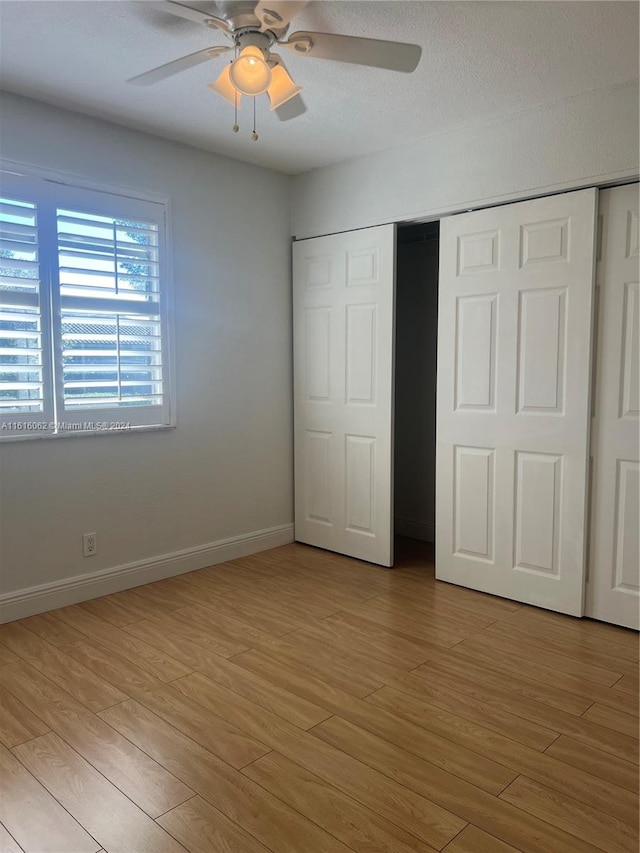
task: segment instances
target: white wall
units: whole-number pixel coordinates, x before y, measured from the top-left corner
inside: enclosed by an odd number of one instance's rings
[[[395,393],[395,409],[394,508],[396,533],[433,542],[435,529],[436,376],[438,279],[438,237],[423,242],[403,243],[400,234],[397,255]]]
[[[16,96],[3,95],[0,101],[2,120],[1,154],[5,158],[94,179],[99,182],[167,194],[171,200],[173,227],[178,428],[168,432],[43,440],[5,444],[0,447],[0,590],[2,594],[152,558],[292,523],[291,303],[288,177]],[[99,554],[86,560],[82,555],[81,533],[97,531]],[[212,562],[210,552],[191,557],[190,566]],[[176,570],[172,562],[159,568],[166,575]],[[87,597],[87,589],[77,591],[76,599]],[[123,578],[120,587],[134,583]]]
[[[397,221],[435,217],[444,213],[503,201],[519,196],[526,197],[574,187],[595,185],[638,175],[638,81],[623,85],[596,91],[487,124],[414,141],[402,147],[375,153],[296,176],[292,188],[292,232],[299,238],[303,238]]]

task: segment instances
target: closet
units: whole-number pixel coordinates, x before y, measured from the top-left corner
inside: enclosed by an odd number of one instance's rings
[[[582,190],[460,214],[421,226],[382,226],[294,243],[294,375],[296,536],[298,540],[388,566],[393,564],[394,515],[398,532],[427,539],[435,533],[437,578],[576,616],[587,615],[638,627],[638,197],[636,185],[600,191]],[[435,502],[433,482],[434,383],[436,379]],[[593,280],[598,237],[597,290]]]

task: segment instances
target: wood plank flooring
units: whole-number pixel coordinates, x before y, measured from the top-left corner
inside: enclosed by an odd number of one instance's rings
[[[0,852],[47,853],[491,853],[638,853],[638,635],[590,620],[578,620],[434,581],[431,547],[405,540],[399,543],[396,568],[390,571],[300,545],[290,545],[0,627]]]

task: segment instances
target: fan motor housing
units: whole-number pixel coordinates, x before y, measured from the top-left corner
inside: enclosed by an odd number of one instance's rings
[[[269,57],[270,50],[275,40],[274,34],[269,31],[262,32],[258,29],[251,27],[247,27],[233,32],[234,41],[240,50],[248,46],[253,46],[259,49],[262,53],[265,59]]]

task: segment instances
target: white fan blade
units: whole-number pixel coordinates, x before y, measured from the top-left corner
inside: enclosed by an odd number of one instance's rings
[[[127,82],[143,86],[150,85],[160,81],[168,77],[207,61],[221,54],[232,50],[232,47],[221,46],[207,48],[188,55],[131,78]]]
[[[213,16],[184,4],[173,0],[145,0],[145,5],[178,17],[200,24],[217,27],[228,32],[228,26],[227,22],[220,18]]]
[[[259,0],[256,6],[254,13],[261,22],[263,29],[273,29],[277,30],[286,28],[289,24],[292,18],[307,5],[308,0]]]
[[[296,54],[323,59],[327,59],[411,73],[417,67],[422,51],[420,45],[332,34],[299,31],[291,35],[287,41],[278,43]]]
[[[230,64],[227,64],[215,82],[209,84],[207,86],[232,105],[237,105],[237,108],[240,109],[242,94],[235,89],[230,80]]]
[[[274,111],[279,120],[286,121],[293,119],[303,114],[308,110],[300,94],[297,95],[288,100],[280,106],[274,109]]]

